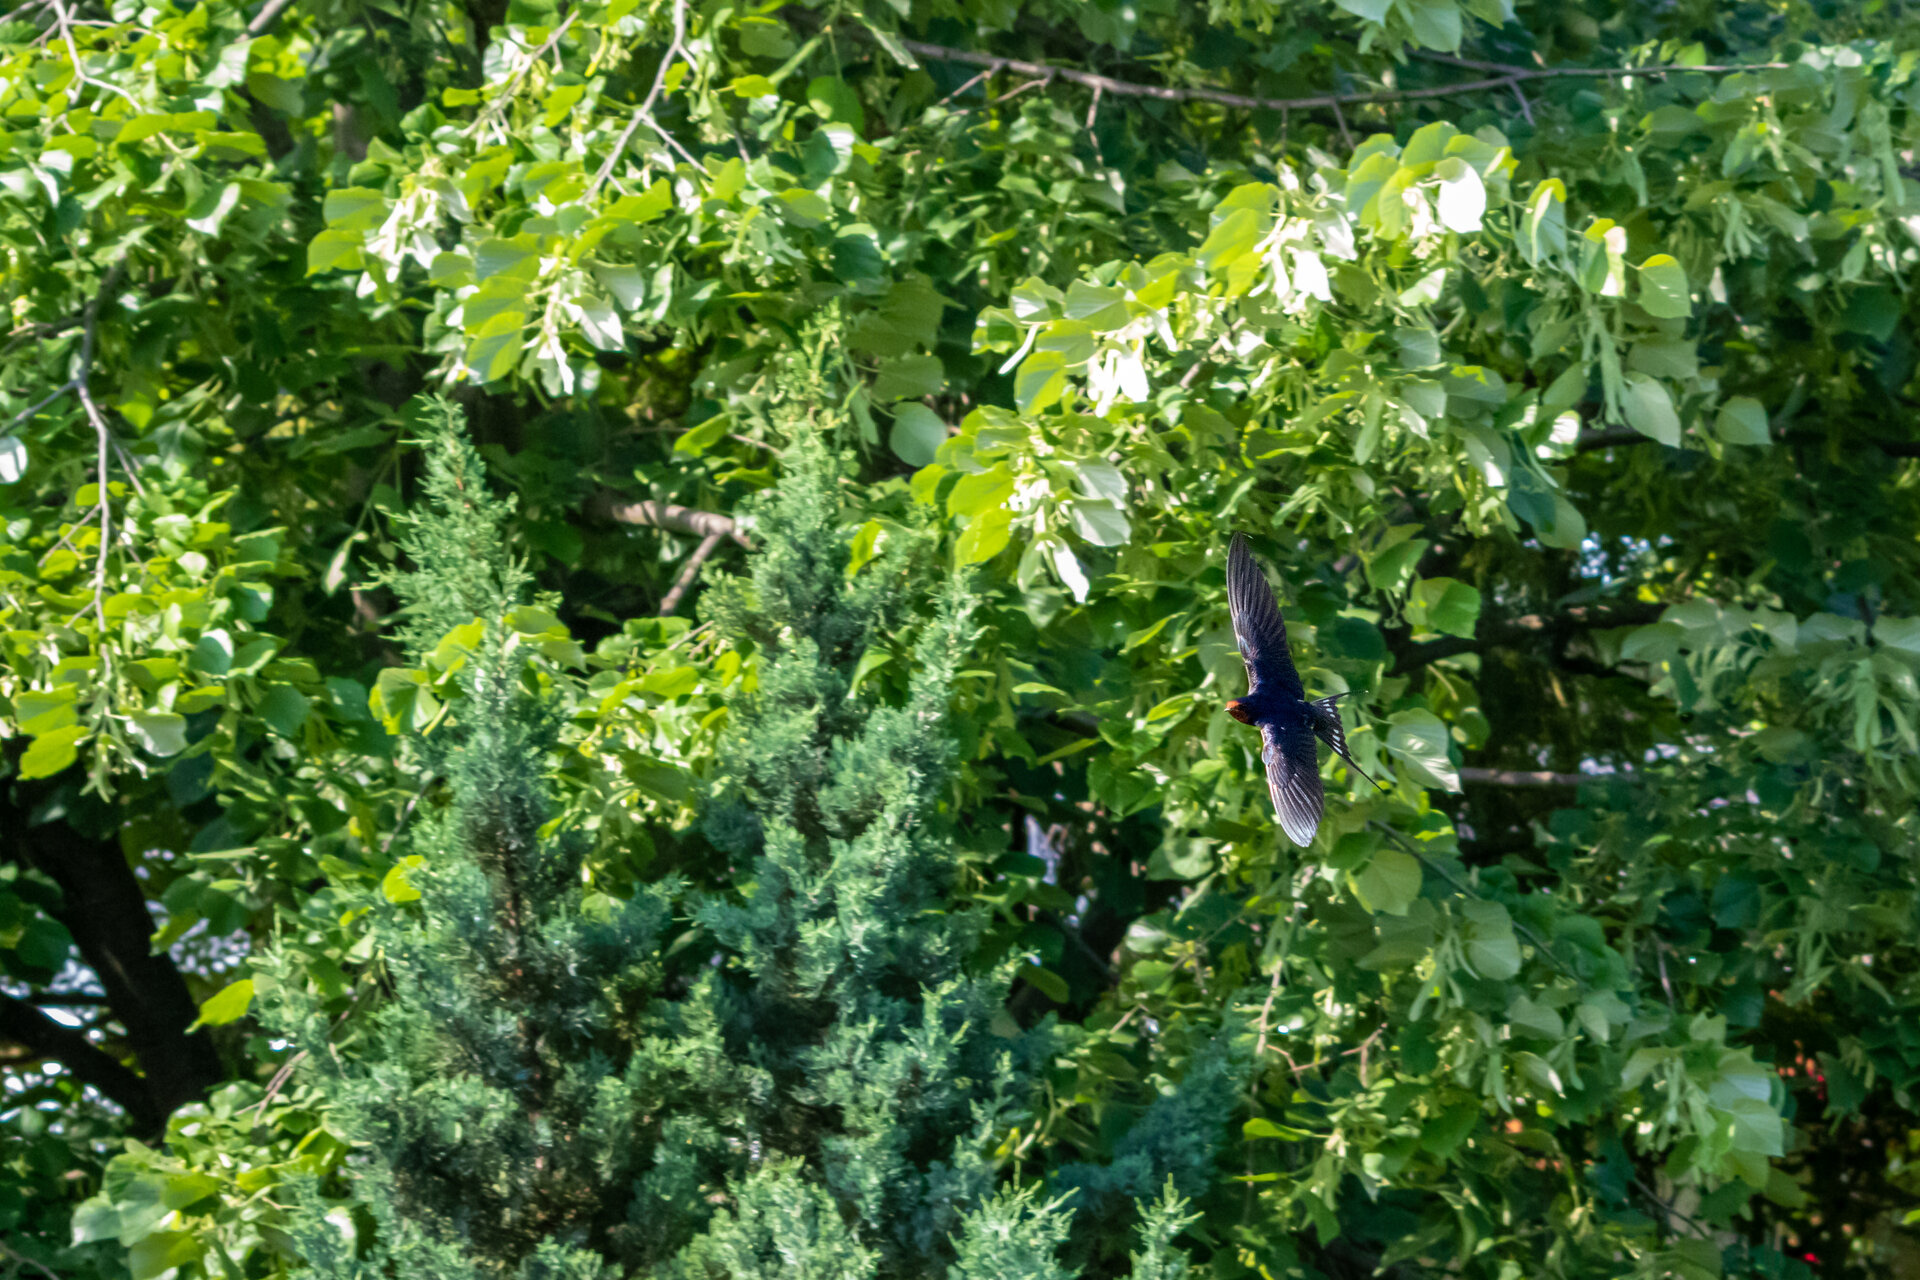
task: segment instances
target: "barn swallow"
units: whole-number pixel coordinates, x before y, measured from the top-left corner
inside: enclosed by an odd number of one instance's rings
[[[1263,744],[1262,754],[1272,799],[1283,831],[1294,844],[1310,847],[1323,811],[1324,800],[1314,737],[1325,742],[1362,777],[1388,791],[1358,767],[1347,751],[1342,723],[1336,705],[1342,694],[1309,700],[1290,654],[1284,622],[1269,584],[1253,558],[1244,535],[1236,532],[1231,539],[1227,564],[1228,601],[1234,633],[1248,673],[1247,697],[1228,701],[1225,709],[1235,720],[1260,728]]]

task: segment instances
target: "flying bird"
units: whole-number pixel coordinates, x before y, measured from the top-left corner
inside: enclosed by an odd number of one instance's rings
[[[1289,652],[1285,626],[1271,587],[1254,559],[1244,535],[1236,532],[1231,539],[1227,564],[1227,584],[1231,621],[1248,676],[1248,695],[1228,701],[1225,708],[1234,719],[1261,729],[1262,755],[1271,795],[1282,829],[1291,841],[1302,848],[1310,846],[1323,812],[1324,800],[1314,737],[1325,742],[1362,777],[1388,791],[1361,769],[1348,753],[1337,703],[1342,694],[1309,700]]]

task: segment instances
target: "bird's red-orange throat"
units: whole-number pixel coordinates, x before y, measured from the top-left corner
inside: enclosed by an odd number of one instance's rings
[[[1253,718],[1241,699],[1230,699],[1225,705],[1225,709],[1230,716],[1237,721],[1244,724],[1254,724]]]

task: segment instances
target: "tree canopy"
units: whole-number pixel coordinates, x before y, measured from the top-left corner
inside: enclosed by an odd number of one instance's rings
[[[1868,1275],[1910,1264],[1920,1046],[1915,800],[1920,794],[1920,458],[1912,285],[1920,251],[1920,23],[1907,3],[1426,0],[699,4],[684,0],[96,4],[38,0],[0,25],[0,236],[10,323],[0,375],[0,663],[7,833],[0,855],[0,1268],[146,1280],[436,1265],[449,1274],[771,1275],[774,1222],[822,1240],[818,1274],[1173,1276]],[[1342,693],[1348,746],[1388,795],[1327,760],[1328,816],[1304,852],[1276,830],[1254,736],[1221,709],[1245,687],[1227,619],[1223,550],[1239,529],[1270,568],[1309,692]],[[448,1152],[480,1152],[486,1133],[508,1175],[651,1204],[543,1218]],[[544,1145],[612,1118],[645,1138],[615,1150]],[[428,1209],[453,1200],[473,1214],[459,1248]],[[519,857],[538,884],[524,903],[499,886]],[[523,940],[522,981],[486,975]]]

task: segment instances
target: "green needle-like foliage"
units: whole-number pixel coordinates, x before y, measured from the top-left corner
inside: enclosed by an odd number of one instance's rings
[[[1054,1256],[1071,1227],[1060,1201],[1000,1188],[988,1141],[1003,1114],[1020,1103],[1046,1031],[1024,1032],[1003,1013],[1010,973],[979,958],[984,918],[945,908],[956,869],[948,701],[973,636],[968,588],[952,580],[916,618],[915,536],[853,570],[838,507],[838,466],[822,431],[793,412],[786,478],[758,506],[750,574],[718,584],[708,599],[715,628],[751,654],[752,692],[735,706],[704,821],[735,888],[696,897],[670,878],[611,908],[581,888],[580,842],[553,824],[547,776],[558,739],[546,691],[562,675],[519,642],[512,621],[524,579],[502,536],[504,514],[452,412],[440,408],[427,431],[424,498],[402,541],[415,568],[393,582],[408,610],[411,657],[452,671],[446,717],[416,743],[437,784],[367,948],[391,993],[350,1051],[329,1044],[326,1024],[286,968],[274,988],[279,1020],[304,1049],[341,1128],[364,1146],[348,1169],[376,1229],[360,1256],[340,1246],[312,1187],[299,1241],[317,1275],[456,1279],[643,1273],[692,1280],[753,1277],[1066,1276]],[[871,639],[914,630],[914,673],[897,705],[855,689],[853,674]],[[695,928],[674,936],[681,911]]]

